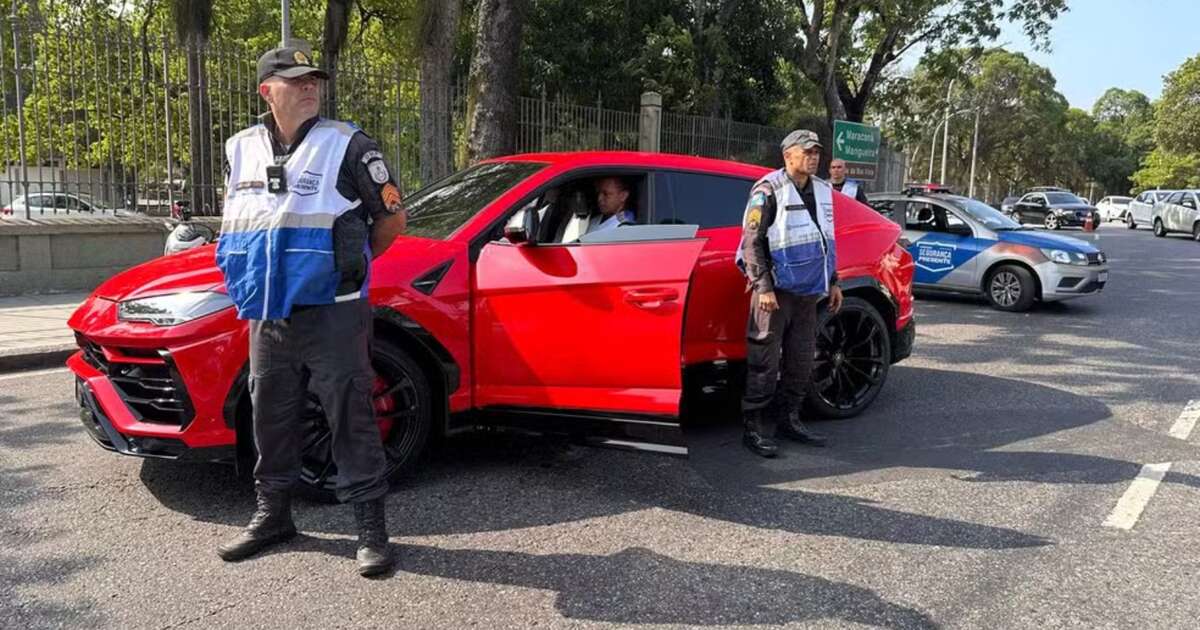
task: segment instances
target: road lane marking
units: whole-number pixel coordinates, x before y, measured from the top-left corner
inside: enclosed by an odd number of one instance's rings
[[[4,375],[0,375],[0,381],[40,376],[52,374],[70,372],[69,368],[64,367],[62,368],[56,368],[34,371],[22,372]]]
[[[1170,436],[1183,440],[1187,440],[1194,428],[1200,418],[1200,400],[1193,400],[1187,405],[1174,424],[1169,432]]]
[[[1144,465],[1103,524],[1103,526],[1126,530],[1131,530],[1137,522],[1148,503],[1156,492],[1161,482],[1172,466],[1171,462]],[[1183,410],[1169,431],[1169,436],[1186,441],[1190,436],[1200,418],[1200,400],[1191,400]]]
[[[1107,527],[1129,530],[1135,525],[1144,509],[1155,493],[1163,478],[1172,466],[1171,462],[1144,465],[1103,525]]]

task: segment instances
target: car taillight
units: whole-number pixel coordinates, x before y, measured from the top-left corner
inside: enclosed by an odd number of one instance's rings
[[[0,214],[9,214],[9,215],[13,214],[13,209],[10,207],[2,207],[4,208],[0,208]]]

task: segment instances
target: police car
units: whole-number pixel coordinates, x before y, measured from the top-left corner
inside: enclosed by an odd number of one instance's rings
[[[997,310],[1025,311],[1036,301],[1057,301],[1096,293],[1102,290],[1108,279],[1107,256],[1089,243],[1076,238],[1054,235],[1024,227],[991,206],[964,196],[910,189],[902,193],[877,193],[870,196],[871,204],[876,210],[898,221],[904,217],[903,243],[915,260],[914,289],[983,295]]]

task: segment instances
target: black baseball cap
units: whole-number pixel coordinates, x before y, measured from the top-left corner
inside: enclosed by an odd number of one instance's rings
[[[285,78],[294,78],[311,74],[321,79],[328,79],[328,74],[313,64],[311,52],[302,47],[293,45],[270,50],[259,58],[257,68],[258,82],[261,83],[268,78],[274,76]]]

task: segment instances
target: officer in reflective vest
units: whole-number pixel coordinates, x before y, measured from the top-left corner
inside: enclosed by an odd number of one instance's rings
[[[839,158],[834,158],[830,165],[830,183],[834,189],[839,191],[848,196],[854,198],[861,203],[869,205],[867,197],[860,184],[857,180],[847,179],[847,167],[845,161]]]
[[[307,48],[294,46],[270,50],[258,60],[259,93],[271,109],[260,124],[241,131],[226,142],[227,175],[222,227],[216,258],[241,319],[249,320],[249,383],[258,460],[254,472],[258,506],[246,530],[217,550],[225,561],[238,561],[296,535],[289,498],[301,472],[301,441],[306,435],[301,421],[309,390],[317,397],[328,424],[327,447],[336,466],[336,494],[342,502],[353,504],[359,533],[358,568],[361,575],[376,575],[391,568],[384,514],[386,460],[372,402],[374,379],[369,353],[372,311],[367,298],[371,258],[384,252],[406,227],[400,192],[376,142],[348,123],[319,118],[320,87],[327,74],[312,64]]]
[[[743,235],[736,259],[747,278],[752,293],[747,328],[747,379],[742,407],[745,430],[743,441],[748,450],[764,457],[775,457],[779,445],[767,433],[768,425],[776,424],[776,436],[821,446],[826,440],[806,427],[799,416],[811,374],[815,343],[818,302],[827,295],[830,311],[840,310],[843,298],[837,283],[833,191],[829,183],[814,177],[822,147],[815,132],[796,129],[781,142],[785,167],[768,174],[753,185],[743,219]]]

